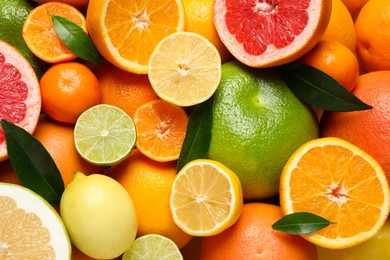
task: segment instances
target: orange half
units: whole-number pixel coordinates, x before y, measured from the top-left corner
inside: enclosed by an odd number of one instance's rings
[[[308,142],[299,148],[289,159],[281,175],[280,194],[280,204],[285,215],[296,212],[310,212],[323,217],[335,223],[315,232],[302,236],[312,243],[325,248],[340,249],[354,246],[371,238],[379,231],[386,221],[390,208],[390,195],[389,186],[384,171],[374,158],[353,144],[338,138],[330,137],[315,139]]]

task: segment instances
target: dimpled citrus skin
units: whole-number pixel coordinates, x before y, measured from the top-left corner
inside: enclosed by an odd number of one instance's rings
[[[222,80],[215,94],[213,113],[212,134],[208,158],[216,160],[224,164],[238,175],[243,186],[244,199],[260,199],[274,196],[278,194],[280,173],[289,156],[302,144],[318,136],[318,123],[313,112],[297,99],[282,80],[277,72],[271,69],[255,70],[234,61],[223,64],[222,69]]]

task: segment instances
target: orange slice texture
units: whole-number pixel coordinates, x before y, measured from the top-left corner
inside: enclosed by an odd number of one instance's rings
[[[39,83],[35,73],[29,62],[13,47],[5,42],[0,40],[0,120],[3,119],[8,121],[21,127],[30,133],[33,133],[37,125],[39,116],[41,109],[41,97]],[[5,136],[2,128],[0,125],[0,161],[4,160],[8,158]]]
[[[298,58],[308,51],[318,42],[325,30],[329,21],[331,12],[332,1],[330,0],[271,1],[267,0],[252,1],[238,0],[215,0],[214,7],[214,21],[215,27],[222,41],[230,52],[240,61],[248,66],[261,68],[284,64],[292,61]]]
[[[77,55],[67,48],[55,31],[51,16],[60,16],[68,19],[80,26],[87,33],[86,20],[83,14],[76,8],[68,4],[56,2],[49,2],[38,6],[29,13],[24,23],[22,31],[22,35],[28,47],[35,56],[49,63],[54,63],[73,60],[77,58]]]
[[[352,247],[365,241],[377,234],[386,221],[390,208],[390,199],[389,186],[383,170],[376,160],[371,156],[356,146],[342,139],[332,137],[313,139],[300,147],[289,159],[281,175],[280,194],[280,202],[284,215],[296,212],[310,212],[323,217],[335,223],[315,232],[302,236],[312,243],[325,248],[338,249]]]
[[[157,44],[161,39],[170,34],[184,29],[184,9],[181,0],[146,0],[142,1],[126,0],[90,0],[87,11],[87,26],[92,40],[101,54],[109,61],[118,67],[126,71],[139,74],[147,74],[149,57]]]

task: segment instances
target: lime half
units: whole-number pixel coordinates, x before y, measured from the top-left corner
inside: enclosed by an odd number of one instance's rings
[[[157,260],[155,259],[164,260],[182,260],[183,258],[181,253],[179,249],[175,243],[170,239],[166,237],[156,234],[148,234],[140,237],[136,239],[127,251],[122,255],[122,260]]]
[[[93,164],[98,165],[110,166],[118,163],[127,157],[134,147],[136,140],[136,132],[135,125],[131,117],[122,110],[114,106],[102,104],[92,107],[81,114],[76,123],[74,131],[74,135],[75,145],[78,152],[85,160]]]

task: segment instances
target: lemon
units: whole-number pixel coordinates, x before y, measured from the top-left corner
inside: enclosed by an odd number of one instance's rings
[[[110,259],[118,257],[128,249],[135,239],[137,231],[137,220],[134,206],[131,198],[125,189],[115,180],[107,176],[100,174],[93,174],[86,176],[78,171],[74,176],[73,180],[67,186],[61,198],[60,205],[60,212],[73,244],[82,252],[90,257],[97,259]]]

